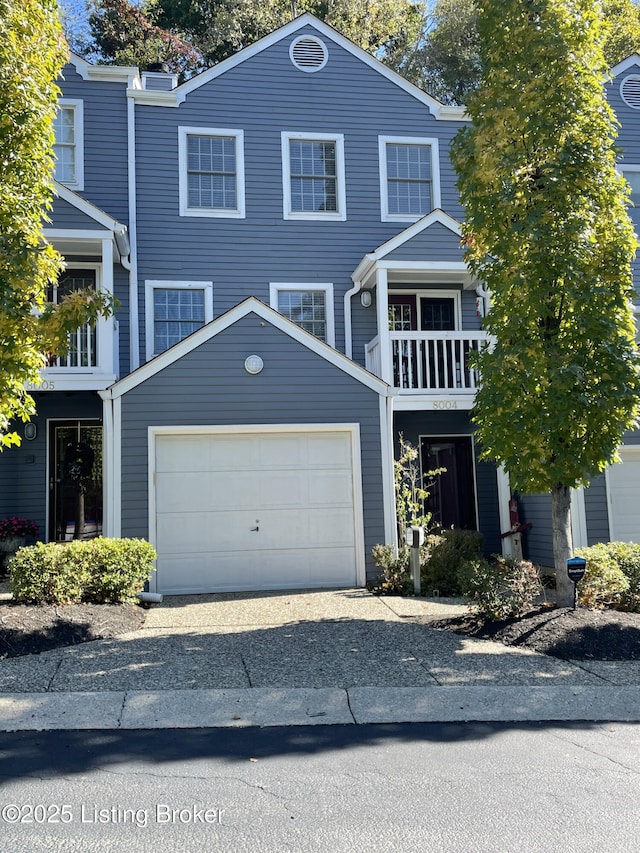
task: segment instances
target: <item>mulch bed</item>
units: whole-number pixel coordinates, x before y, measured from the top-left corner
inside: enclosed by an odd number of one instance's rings
[[[139,605],[119,604],[27,605],[14,603],[10,601],[0,601],[0,659],[29,654],[35,654],[52,649],[110,637],[140,628],[145,620],[145,609]]]
[[[546,607],[531,611],[518,620],[485,621],[471,615],[425,622],[430,627],[454,632],[459,634],[501,642],[507,645],[522,647],[566,660],[585,660],[640,661],[640,614],[609,610],[598,610]]]

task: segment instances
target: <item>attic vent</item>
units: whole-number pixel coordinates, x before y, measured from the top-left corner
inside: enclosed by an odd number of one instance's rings
[[[304,72],[311,73],[321,70],[325,65],[328,59],[328,52],[326,46],[320,39],[310,36],[301,36],[292,42],[289,53],[291,60],[295,67]]]
[[[629,75],[623,79],[620,85],[620,93],[623,100],[628,106],[634,109],[640,109],[640,75]]]

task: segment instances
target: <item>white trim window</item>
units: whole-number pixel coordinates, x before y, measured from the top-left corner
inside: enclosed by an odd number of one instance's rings
[[[438,142],[436,138],[380,136],[379,143],[381,214],[382,221],[402,221],[413,222],[440,206],[439,153]]]
[[[270,306],[284,316],[317,338],[327,343],[331,346],[335,346],[334,309],[333,300],[333,284],[277,283],[271,282],[270,287]]]
[[[69,188],[76,190],[82,190],[84,186],[83,116],[83,104],[82,100],[63,99],[58,101],[58,108],[53,125],[55,140],[53,148],[55,157],[55,166],[54,175],[55,179]]]
[[[239,218],[245,218],[244,135],[242,130],[195,127],[179,127],[179,196],[181,216],[193,216]]]
[[[621,165],[617,167],[628,183],[631,189],[630,199],[635,207],[640,207],[640,165]]]
[[[283,210],[285,219],[328,220],[346,221],[344,147],[344,136],[340,134],[313,134],[282,132]]]
[[[211,321],[213,317],[213,282],[189,281],[145,281],[146,319],[145,323],[146,337],[146,355],[148,360],[173,346]]]

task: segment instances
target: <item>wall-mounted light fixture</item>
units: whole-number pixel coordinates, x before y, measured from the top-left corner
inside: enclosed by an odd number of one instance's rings
[[[247,357],[244,364],[246,371],[250,374],[254,375],[259,374],[262,370],[264,366],[264,362],[260,356],[254,354]]]
[[[24,429],[24,438],[30,441],[35,439],[37,435],[37,427],[35,423],[31,422],[26,422]]]
[[[372,296],[371,291],[367,290],[363,290],[365,291],[361,291],[360,301],[362,306],[366,308],[370,307],[372,303]]]

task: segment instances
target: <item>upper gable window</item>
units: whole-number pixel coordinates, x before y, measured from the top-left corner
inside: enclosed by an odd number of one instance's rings
[[[270,303],[271,307],[308,332],[331,346],[335,346],[335,336],[333,302],[333,284],[315,284],[277,283],[271,282],[270,287]]]
[[[54,147],[55,163],[54,178],[58,181],[71,189],[78,190],[83,190],[83,102],[79,100],[65,100],[58,101],[58,108],[53,125],[55,137]]]
[[[245,217],[243,130],[179,127],[180,196],[180,216]]]
[[[344,160],[344,140],[342,135],[282,133],[284,219],[315,219],[346,220]]]
[[[631,190],[630,200],[634,205],[636,207],[640,207],[640,166],[633,165],[635,166],[623,166],[619,167],[620,171],[630,186]]]
[[[409,137],[379,137],[381,205],[382,221],[415,221],[440,205],[438,140],[434,139]]]

